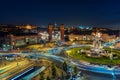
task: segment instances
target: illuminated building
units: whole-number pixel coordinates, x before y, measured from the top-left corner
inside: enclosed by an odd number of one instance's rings
[[[77,27],[64,27],[64,24],[61,24],[60,26],[49,24],[48,27],[44,28],[44,29],[40,27],[39,26],[39,30],[37,26],[31,25],[17,25],[19,26],[11,25],[0,25],[0,46],[4,45],[2,44],[7,44],[15,47],[31,44],[38,43],[41,41],[39,40],[50,41],[70,41],[68,40],[72,41],[77,40],[81,42],[84,41],[84,42],[88,42],[92,43],[93,38],[92,37],[92,33],[94,33],[98,30],[102,33],[101,37],[103,42],[108,42],[114,40],[118,37],[119,33],[117,30],[112,30],[105,28],[87,27],[89,26],[85,27],[81,26]]]
[[[49,40],[50,41],[64,41],[64,24],[61,24],[60,27],[52,26],[54,25],[50,24],[48,26]]]
[[[115,47],[115,48],[120,49],[120,42],[116,42]]]
[[[16,27],[25,33],[37,33],[37,26],[26,24],[28,25],[22,25],[16,26]]]
[[[49,41],[49,35],[47,31],[40,31],[38,34],[38,36],[42,37],[39,39],[41,40]]]
[[[117,30],[113,30],[105,28],[90,27],[86,27],[81,26],[77,27],[72,28],[74,27],[72,27],[68,29],[69,31],[67,33],[68,37],[69,35],[69,40],[73,41],[74,40],[79,40],[92,41],[92,33],[95,33],[98,29],[102,34],[101,38],[102,36],[102,41],[107,42],[108,41],[112,41],[112,40],[117,38],[118,34],[118,31]],[[66,33],[65,34],[66,36]]]
[[[37,26],[27,25],[22,25],[18,26],[12,25],[0,25],[0,46],[3,47],[1,46],[5,47],[3,46],[8,45],[10,46],[9,49],[12,49],[19,46],[24,46],[25,45],[38,43],[38,38],[40,38],[40,36],[38,36],[37,31]]]

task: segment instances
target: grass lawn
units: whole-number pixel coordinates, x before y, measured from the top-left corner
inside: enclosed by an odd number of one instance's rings
[[[69,56],[75,59],[82,60],[87,62],[91,62],[97,64],[112,64],[110,65],[120,64],[120,59],[119,58],[117,59],[113,59],[112,61],[108,58],[110,57],[99,57],[95,58],[86,56],[86,54],[82,54],[81,51],[79,54],[78,51],[79,50],[82,48],[73,48],[69,50],[68,49],[69,53],[68,52]]]
[[[118,55],[119,57],[120,55],[120,50],[113,49],[112,52]],[[104,48],[104,50],[106,50],[110,52],[111,52],[111,49],[109,48]]]

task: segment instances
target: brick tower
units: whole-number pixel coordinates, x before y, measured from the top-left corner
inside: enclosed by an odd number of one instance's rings
[[[61,24],[60,27],[61,37],[61,41],[64,41],[64,24]]]
[[[53,26],[54,25],[50,24],[48,26],[49,37],[49,41],[52,41],[52,36]]]

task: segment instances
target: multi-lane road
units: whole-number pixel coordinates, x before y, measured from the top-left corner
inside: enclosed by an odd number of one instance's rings
[[[99,77],[99,76],[100,74],[100,77],[99,79],[98,78],[97,80],[98,80],[104,78],[107,80],[106,78],[108,78],[108,80],[120,80],[120,76],[119,78],[120,74],[120,68],[112,67],[110,68],[104,65],[96,65],[88,63],[81,62],[76,60],[69,59],[67,58],[54,55],[47,53],[49,54],[39,54],[41,53],[35,54],[34,53],[30,55],[32,56],[37,59],[37,58],[41,58],[46,57],[44,58],[56,60],[62,62],[65,60],[69,61],[69,64],[72,65],[77,65],[79,69],[87,73],[87,72],[91,73],[91,74],[95,74],[93,75],[95,76],[92,75],[93,76],[90,76],[90,73],[89,75],[87,75],[91,77],[94,77],[94,76],[97,77],[95,75],[96,75]],[[105,77],[101,77],[101,74],[102,75],[106,76]],[[94,80],[96,80],[96,79],[96,78],[95,79],[93,78],[91,79]],[[99,74],[98,76],[97,74]]]
[[[6,66],[0,68],[1,72],[0,73],[0,80],[6,80],[10,77],[11,77],[23,70],[23,69],[27,68],[31,66],[33,66],[33,64],[32,64],[27,60],[23,60],[18,62],[13,62],[9,64]]]
[[[61,47],[60,50],[58,46],[58,49],[54,48],[56,49],[52,48],[52,51],[46,51],[48,52],[44,54],[31,52],[32,53],[28,53],[30,54],[26,56],[32,56],[32,58],[36,59],[40,58],[44,58],[53,60],[57,61],[55,60],[62,62],[65,60],[67,60],[69,63],[69,65],[77,65],[79,69],[83,71],[87,76],[86,80],[102,80],[100,79],[107,80],[120,80],[120,76],[119,78],[120,74],[120,68],[113,67],[111,68],[108,67],[103,65],[102,66],[100,65],[93,65],[92,63],[92,65],[88,63],[81,62],[76,60],[69,59],[65,57],[62,57],[51,54],[51,53],[55,51],[58,52],[55,50],[59,50],[59,53],[61,49],[62,51]],[[3,74],[3,76],[7,76],[9,73],[9,72],[5,74]],[[68,48],[64,48],[64,49],[68,49],[72,47],[76,47],[74,46],[72,46]]]

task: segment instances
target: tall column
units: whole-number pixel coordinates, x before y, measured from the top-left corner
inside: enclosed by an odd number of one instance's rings
[[[64,41],[64,24],[61,24],[60,27],[61,37],[61,41]]]
[[[52,36],[53,26],[54,25],[50,24],[48,26],[49,37],[49,41],[52,41]]]

